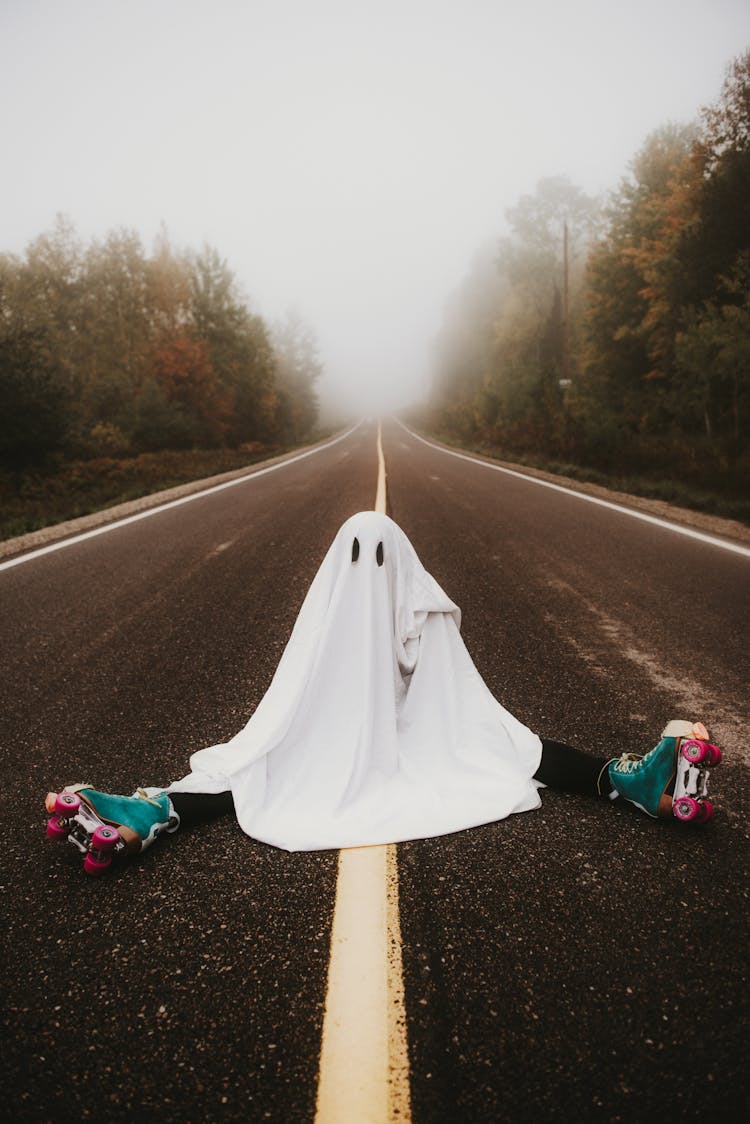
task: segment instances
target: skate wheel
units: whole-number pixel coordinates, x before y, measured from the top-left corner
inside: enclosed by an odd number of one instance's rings
[[[716,765],[722,760],[722,750],[717,746],[709,742],[710,760],[712,765]]]
[[[74,793],[63,792],[57,795],[54,809],[57,814],[69,817],[74,815],[79,810],[81,803],[80,797]]]
[[[694,798],[688,796],[684,796],[673,802],[673,813],[676,818],[684,822],[688,822],[693,820],[700,816],[700,803]]]
[[[708,758],[710,762],[712,757],[710,744],[693,739],[688,739],[682,743],[680,752],[683,758],[692,764],[699,764]]]
[[[116,828],[109,825],[101,825],[95,829],[92,836],[91,843],[91,848],[106,853],[114,849],[121,838],[120,833]]]
[[[111,854],[105,854],[100,857],[94,856],[90,852],[86,854],[84,861],[84,870],[88,875],[97,876],[105,873],[112,863],[112,858]]]
[[[707,800],[702,800],[700,807],[700,822],[706,822],[710,820],[714,813],[714,807],[711,801]]]
[[[53,816],[48,821],[46,828],[46,837],[56,841],[61,841],[66,839],[68,835],[68,828],[61,825],[57,817]]]

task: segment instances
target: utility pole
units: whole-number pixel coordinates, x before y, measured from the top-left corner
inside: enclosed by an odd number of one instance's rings
[[[569,266],[568,262],[569,252],[568,225],[565,220],[563,234],[563,287],[562,310],[562,377],[565,381],[565,387],[569,386],[570,373],[569,368]]]

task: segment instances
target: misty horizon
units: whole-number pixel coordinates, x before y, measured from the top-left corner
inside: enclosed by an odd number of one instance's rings
[[[505,212],[546,177],[563,176],[593,196],[613,190],[650,132],[672,121],[689,122],[719,94],[726,67],[750,42],[750,11],[739,1],[611,5],[578,0],[567,7],[474,2],[349,4],[330,0],[311,6],[289,0],[273,3],[134,3],[120,10],[80,0],[62,6],[45,1],[0,10],[3,99],[7,113],[0,252],[22,254],[29,242],[53,227],[58,212],[68,217],[84,242],[121,228],[135,231],[148,251],[164,226],[176,249],[212,246],[225,259],[253,310],[274,323],[296,309],[315,330],[324,371],[318,388],[324,413],[379,413],[401,408],[425,396],[432,373],[432,354],[447,305],[481,249],[507,232]]]

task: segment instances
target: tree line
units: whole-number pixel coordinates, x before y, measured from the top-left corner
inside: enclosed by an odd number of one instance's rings
[[[547,179],[506,213],[510,234],[479,252],[462,287],[450,302],[438,343],[430,408],[433,425],[466,440],[491,444],[509,454],[541,455],[617,472],[657,471],[737,486],[747,478],[750,454],[750,58],[749,51],[729,65],[720,97],[692,126],[667,125],[649,136],[622,182],[606,201],[594,199],[563,177]]]
[[[163,231],[148,256],[137,234],[121,229],[84,247],[70,222],[59,216],[53,229],[32,241],[23,257],[0,253],[0,465],[13,469],[36,467],[63,457],[120,456],[167,449],[209,448],[298,441],[312,428],[318,415],[315,382],[321,372],[314,333],[297,313],[273,328],[250,310],[228,265],[213,248],[176,252]]]

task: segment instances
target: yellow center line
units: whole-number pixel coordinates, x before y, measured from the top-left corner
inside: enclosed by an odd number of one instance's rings
[[[339,853],[336,900],[334,911],[315,1120],[317,1124],[392,1124],[396,1121],[407,1123],[411,1120],[409,1074],[398,894],[397,845],[391,845],[343,849]],[[378,424],[378,479],[375,510],[386,513],[386,478],[381,428]]]

